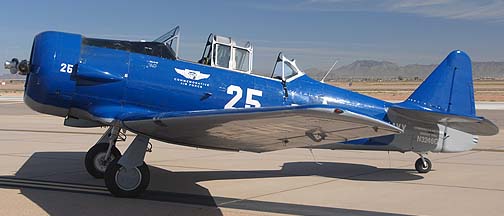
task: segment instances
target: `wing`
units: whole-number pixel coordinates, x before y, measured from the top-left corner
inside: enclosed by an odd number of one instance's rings
[[[131,115],[122,117],[122,123],[124,127],[132,131],[150,136],[155,139],[176,144],[205,148],[225,150],[240,150],[256,152],[262,152],[315,145],[320,145],[356,139],[402,133],[402,130],[386,122],[363,115],[326,105],[309,105],[303,106],[215,110],[187,112],[172,112],[153,115]]]

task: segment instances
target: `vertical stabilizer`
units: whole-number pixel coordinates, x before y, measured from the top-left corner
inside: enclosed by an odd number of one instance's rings
[[[456,115],[475,116],[475,108],[471,61],[469,57],[464,51],[457,50],[450,53],[446,58],[427,78],[412,94],[405,102],[404,104],[412,103],[427,109],[429,109]]]

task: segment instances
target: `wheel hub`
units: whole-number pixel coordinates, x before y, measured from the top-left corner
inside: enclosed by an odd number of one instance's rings
[[[428,168],[428,165],[425,161],[422,165],[422,167],[424,170]]]
[[[122,167],[116,172],[115,179],[116,183],[119,188],[126,191],[131,191],[137,189],[140,184],[142,179],[142,175],[139,169],[135,167],[136,168],[132,168],[128,169],[124,167]]]
[[[94,161],[94,165],[97,170],[104,173],[106,171],[108,164],[109,166],[110,161],[114,160],[115,158],[111,153],[110,158],[111,159],[106,159],[106,152],[102,152],[97,154]]]

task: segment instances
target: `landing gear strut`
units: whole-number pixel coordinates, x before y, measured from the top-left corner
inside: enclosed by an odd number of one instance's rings
[[[430,172],[432,168],[432,164],[430,160],[427,158],[423,156],[425,155],[419,154],[420,156],[420,158],[416,160],[415,165],[416,170],[420,173],[426,173]]]
[[[107,130],[94,146],[90,149],[86,155],[85,163],[88,173],[97,178],[104,178],[105,184],[110,192],[115,196],[122,197],[136,197],[145,191],[149,184],[150,180],[150,174],[148,166],[145,164],[144,159],[146,152],[152,149],[149,142],[149,137],[138,134],[122,156],[120,152],[115,146],[118,139],[125,142],[125,134],[121,132],[120,124],[115,124]]]

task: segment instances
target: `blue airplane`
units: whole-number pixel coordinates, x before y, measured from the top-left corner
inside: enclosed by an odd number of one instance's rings
[[[413,152],[420,156],[414,166],[419,173],[428,173],[432,167],[431,161],[425,157],[428,152],[460,152],[472,149],[478,142],[478,136],[496,135],[499,129],[487,119],[476,116],[474,97],[471,60],[467,54],[460,50],[452,51],[407,100],[399,103],[391,103],[326,84],[309,77],[292,61],[280,53],[270,76],[253,74],[253,46],[249,43],[240,46],[230,38],[211,34],[208,39],[201,59],[196,62],[181,59],[177,56],[180,32],[178,27],[153,41],[127,41],[89,38],[81,35],[61,32],[41,32],[34,39],[30,60],[11,59],[3,65],[12,72],[26,75],[24,102],[35,111],[65,118],[64,125],[72,127],[109,127],[86,155],[85,164],[88,173],[97,178],[103,178],[107,187],[112,194],[119,197],[135,197],[145,191],[150,181],[149,167],[144,162],[145,153],[151,149],[150,139],[186,146],[218,150],[264,152],[293,148],[367,150]],[[115,146],[117,141],[125,141],[125,131],[135,132],[136,136],[123,155]]]

